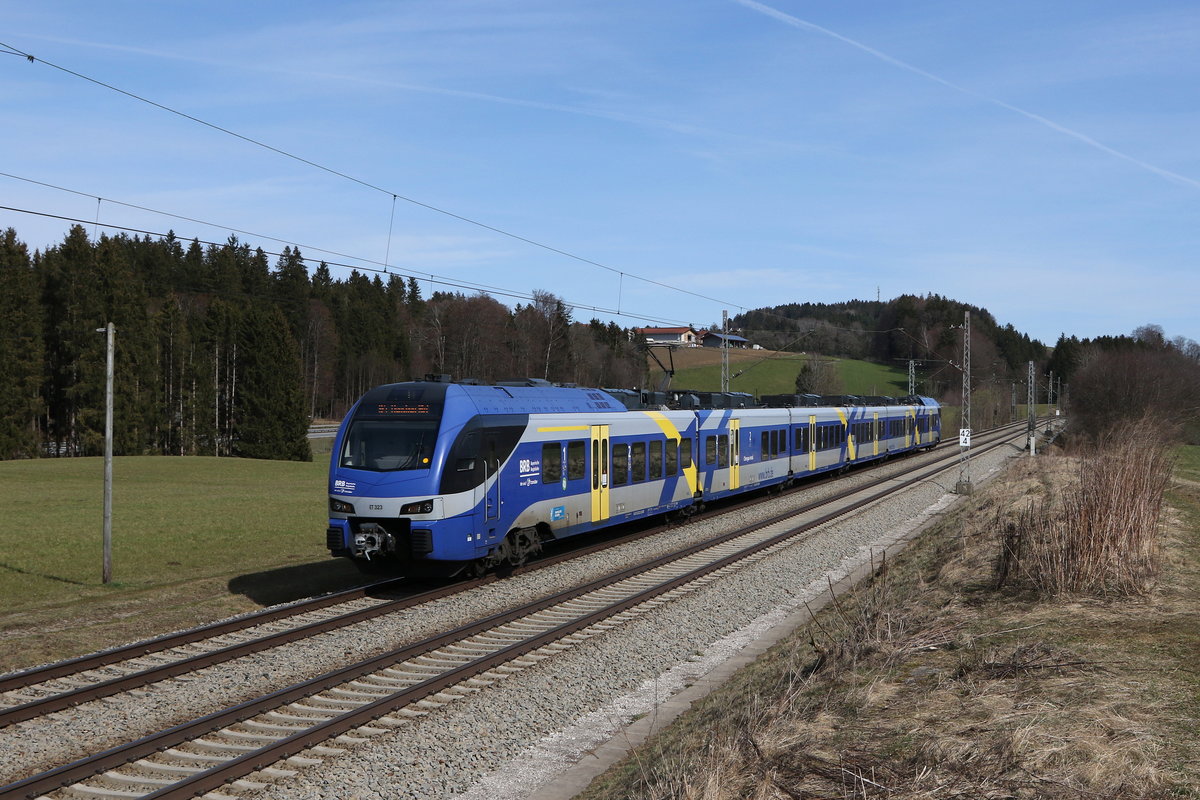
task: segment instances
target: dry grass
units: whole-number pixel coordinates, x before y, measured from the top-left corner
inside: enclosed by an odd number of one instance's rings
[[[974,513],[931,530],[894,562],[881,566],[874,581],[826,608],[812,624],[766,654],[621,765],[600,778],[581,796],[587,800],[732,800],[736,798],[914,798],[1086,798],[1090,799],[1200,797],[1195,731],[1200,702],[1197,655],[1200,636],[1200,538],[1193,518],[1174,528],[1162,545],[1161,578],[1152,588],[1141,579],[1137,595],[1114,595],[1107,579],[1103,598],[1077,595],[1048,598],[1023,585],[995,588],[996,519],[1023,512],[1044,496],[1065,496],[1064,486],[1078,475],[1078,464],[1064,457],[1027,460],[976,496]]]
[[[1084,594],[1145,595],[1151,588],[1158,572],[1158,533],[1164,495],[1172,474],[1172,458],[1167,435],[1147,421],[1122,425],[1097,448],[1078,459],[1078,472],[1059,493],[1048,493],[1013,516],[1003,509],[998,514],[997,525],[1002,531],[996,581],[1000,587],[1013,580],[1024,580],[1044,595]]]

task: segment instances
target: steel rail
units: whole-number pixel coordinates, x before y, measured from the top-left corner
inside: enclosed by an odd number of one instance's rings
[[[893,480],[886,478],[769,519],[530,603],[523,607],[496,614],[419,642],[169,729],[162,732],[0,788],[0,799],[36,796],[70,784],[286,704],[489,629],[523,617],[759,529]],[[152,798],[192,796],[217,787],[386,714],[398,707],[435,693],[495,666],[649,599],[860,508],[951,468],[954,464],[936,463],[913,477],[763,541],[572,622],[469,663],[457,669],[343,715],[146,796]],[[983,452],[1009,443],[1003,438],[983,448]]]
[[[150,684],[216,664],[334,630],[475,588],[497,580],[497,575],[488,576],[442,587],[264,636],[250,641],[231,645],[54,694],[0,710],[0,728],[5,726]],[[12,675],[0,681],[0,691],[23,688],[55,678],[162,651],[187,644],[365,597],[371,592],[402,584],[405,579],[399,578],[349,590],[193,629]],[[657,533],[669,526],[655,526],[621,537],[541,559],[535,563],[514,570],[509,574],[522,574]],[[762,499],[749,499],[723,506],[720,513],[758,503]],[[860,489],[849,489],[830,497],[834,501]],[[997,433],[1010,426],[1001,426],[988,433]],[[815,505],[796,510],[802,513]],[[878,460],[866,464],[878,465]]]
[[[23,688],[41,682],[131,659],[293,616],[364,597],[370,592],[401,584],[402,578],[389,580],[341,591],[283,606],[262,610],[223,621],[208,624],[181,632],[167,634],[99,652],[13,673],[0,677],[0,692]]]

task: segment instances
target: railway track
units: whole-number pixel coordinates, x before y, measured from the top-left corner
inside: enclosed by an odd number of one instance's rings
[[[9,725],[246,656],[477,588],[498,579],[496,575],[415,591],[412,582],[402,577],[299,602],[45,666],[0,677],[0,728]],[[546,568],[565,561],[660,533],[669,525],[652,525],[618,537],[609,536],[595,544],[544,557],[513,572],[520,573]],[[761,496],[724,504],[708,516],[762,502]],[[387,600],[387,593],[401,592],[404,596]]]
[[[314,763],[338,750],[327,742],[356,743],[478,691],[638,615],[676,595],[691,592],[744,563],[790,545],[816,527],[955,466],[956,451],[899,484],[891,476],[875,483],[894,483],[889,488],[857,487],[762,523],[722,535],[670,555],[380,655],[56,769],[1,787],[0,798],[32,797],[51,792],[66,797],[187,797],[215,790],[228,784],[250,789],[259,781],[246,776],[273,779]],[[1004,446],[1011,436],[992,434],[993,446]],[[837,510],[821,512],[820,508],[841,501]]]

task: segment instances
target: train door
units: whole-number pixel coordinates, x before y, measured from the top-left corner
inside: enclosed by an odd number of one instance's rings
[[[485,496],[485,520],[498,520],[501,500],[500,493],[499,458],[497,440],[497,434],[493,432],[484,432],[483,453],[485,474],[484,478]]]
[[[610,445],[609,425],[591,425],[591,518],[592,522],[600,522],[608,519],[610,515],[609,453]]]
[[[880,423],[878,411],[873,413],[873,453],[875,456],[879,456],[880,444],[880,440],[883,436],[883,432]]]
[[[809,469],[810,473],[815,473],[817,466],[817,418],[815,413],[809,416]]]
[[[740,489],[740,419],[731,419],[729,423],[729,443],[730,449],[729,460],[730,468],[729,489],[734,490]]]

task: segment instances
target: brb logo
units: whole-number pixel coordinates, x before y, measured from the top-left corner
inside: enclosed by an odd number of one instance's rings
[[[356,482],[351,481],[347,481],[343,479],[335,479],[333,486],[333,493],[352,494],[355,490],[356,486]]]

